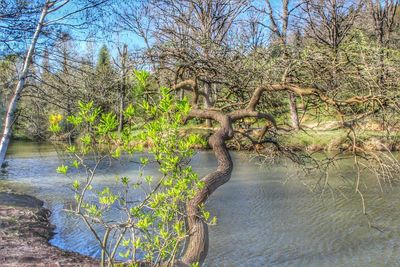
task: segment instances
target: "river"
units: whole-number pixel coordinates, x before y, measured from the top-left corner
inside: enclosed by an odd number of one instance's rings
[[[359,195],[349,194],[343,197],[326,193],[324,197],[311,193],[303,183],[317,178],[302,175],[294,165],[273,164],[268,167],[257,165],[248,153],[234,152],[233,157],[235,165],[232,179],[216,191],[207,204],[209,211],[218,218],[218,225],[210,227],[210,247],[205,266],[400,266],[400,189],[395,186],[391,188],[385,187],[385,194],[380,193],[373,177],[367,177],[364,187],[368,189],[365,194],[368,216],[363,215]],[[96,242],[80,221],[66,214],[63,210],[73,199],[73,195],[69,187],[72,181],[56,173],[55,169],[62,162],[51,145],[40,145],[28,142],[16,142],[11,145],[8,156],[8,167],[1,173],[0,184],[22,193],[30,194],[44,200],[47,207],[52,211],[51,222],[56,225],[56,234],[50,242],[55,246],[95,257],[99,256],[99,250]],[[100,173],[96,182],[105,185],[112,184],[116,175],[134,175],[138,167],[132,163],[126,163],[119,165],[114,165]],[[198,174],[205,174],[216,166],[216,162],[211,152],[198,152],[191,163]],[[333,186],[340,185],[341,177],[354,177],[354,170],[351,160],[340,163],[340,168],[332,170],[329,178]]]

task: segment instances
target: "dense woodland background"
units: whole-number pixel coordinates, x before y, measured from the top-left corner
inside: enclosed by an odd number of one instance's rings
[[[328,95],[337,99],[357,96],[384,95],[397,101],[399,96],[400,72],[400,13],[397,0],[384,1],[306,0],[260,1],[238,0],[231,1],[193,0],[178,1],[170,0],[147,1],[125,1],[121,3],[107,1],[73,16],[46,27],[36,49],[27,84],[21,96],[14,128],[14,137],[36,140],[46,140],[50,137],[48,131],[48,118],[50,114],[59,113],[68,116],[76,110],[78,100],[93,101],[105,111],[114,111],[121,114],[120,123],[124,121],[122,112],[128,103],[140,103],[143,98],[156,99],[158,85],[172,86],[183,79],[196,77],[199,84],[209,96],[203,106],[229,110],[233,106],[248,102],[249,94],[256,86],[284,82],[293,83],[305,87],[316,87]],[[280,92],[264,95],[260,109],[273,114],[284,129],[315,127],[322,121],[348,121],[346,114],[352,113],[351,120],[361,120],[368,112],[368,122],[358,126],[369,127],[373,130],[398,130],[398,114],[393,108],[386,108],[384,103],[368,102],[350,111],[345,107],[338,112],[320,101],[313,99],[306,99],[291,93]],[[3,1],[1,3],[1,56],[0,69],[1,109],[3,115],[18,80],[20,70],[25,54],[25,43],[29,43],[41,6],[39,1]],[[135,91],[134,71],[143,69],[150,72],[152,82],[145,91]],[[339,126],[332,122],[327,128]]]

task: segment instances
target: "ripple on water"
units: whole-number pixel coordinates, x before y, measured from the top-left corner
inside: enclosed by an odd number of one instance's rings
[[[290,182],[286,185],[282,184],[286,174],[279,170],[269,169],[268,171],[248,166],[248,170],[243,170],[243,162],[237,167],[234,171],[232,181],[218,190],[208,203],[209,208],[219,216],[219,226],[210,228],[210,252],[206,262],[206,266],[381,266],[381,264],[396,266],[399,262],[399,256],[395,252],[398,247],[399,231],[392,226],[399,225],[399,208],[392,203],[400,203],[392,191],[385,197],[386,201],[382,201],[382,196],[376,194],[365,196],[368,201],[375,204],[367,206],[371,217],[382,227],[386,229],[382,232],[368,226],[368,217],[361,214],[361,204],[358,194],[350,199],[340,198],[334,201],[328,197],[323,200],[310,194],[300,183]]]
[[[295,168],[276,166],[261,168],[248,161],[250,155],[242,153],[233,153],[235,167],[231,180],[214,193],[207,204],[211,212],[218,217],[218,225],[210,227],[210,249],[205,265],[210,266],[400,266],[400,206],[399,189],[395,187],[384,194],[366,194],[368,216],[362,215],[360,197],[354,193],[349,199],[339,198],[334,201],[327,194],[323,199],[312,194],[295,179],[283,184],[285,177],[298,175]],[[42,147],[41,153],[37,153],[31,146],[30,152],[21,156],[18,151],[14,151],[9,160],[8,170],[0,175],[2,182],[23,192],[34,195],[44,200],[53,213],[52,222],[57,226],[56,233],[51,243],[60,247],[93,256],[99,256],[97,243],[81,222],[62,211],[72,200],[73,195],[68,187],[71,181],[55,173],[55,169],[61,162],[53,152]],[[109,168],[99,176],[99,184],[113,184],[115,175],[134,175],[137,170],[137,166],[126,164]],[[200,174],[204,174],[217,165],[212,153],[200,152],[192,161],[194,168]],[[340,175],[346,176],[351,175],[352,169],[351,162],[343,164],[343,171],[332,172],[331,180]]]

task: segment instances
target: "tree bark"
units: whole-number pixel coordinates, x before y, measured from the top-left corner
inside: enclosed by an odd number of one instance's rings
[[[282,15],[280,15],[280,24],[277,20],[272,6],[270,0],[267,0],[266,3],[272,31],[278,38],[282,47],[283,51],[283,58],[284,66],[287,68],[290,56],[287,46],[287,33],[289,25],[289,4],[290,0],[282,0]],[[295,97],[292,92],[288,92],[288,97],[292,127],[297,130],[301,129],[300,128],[298,116],[297,106],[296,102]],[[285,83],[287,78],[285,73],[283,77],[282,83]],[[279,24],[282,26],[279,29]]]
[[[291,92],[289,92],[288,95],[290,111],[292,126],[295,130],[299,130],[300,129],[300,125],[299,121],[297,108],[295,95]]]
[[[209,83],[205,83],[204,86],[204,105],[205,109],[209,109],[212,108],[212,104],[210,99],[211,93],[211,87]],[[210,128],[212,127],[212,123],[211,119],[206,119],[206,127]]]
[[[233,163],[225,144],[228,140],[232,139],[234,134],[233,123],[244,118],[249,118],[266,119],[277,129],[275,118],[270,114],[259,112],[256,109],[264,92],[283,91],[287,91],[300,96],[312,96],[317,97],[322,101],[337,108],[341,106],[349,106],[378,101],[382,103],[377,96],[357,96],[342,100],[337,100],[327,96],[317,88],[305,87],[301,87],[291,84],[274,84],[263,87],[259,87],[254,90],[246,108],[232,111],[227,114],[217,110],[208,109],[197,109],[197,103],[200,92],[197,89],[195,80],[187,80],[179,83],[172,88],[175,90],[185,90],[193,92],[193,103],[194,109],[192,109],[187,119],[189,120],[194,118],[214,120],[219,123],[220,127],[209,139],[209,143],[213,150],[218,163],[217,169],[200,180],[204,182],[204,187],[200,188],[192,199],[186,204],[187,220],[186,226],[188,233],[185,246],[182,257],[178,263],[187,266],[194,263],[202,264],[207,256],[209,243],[208,234],[208,228],[206,222],[202,219],[199,207],[206,202],[209,196],[219,187],[229,181],[233,168]],[[258,140],[249,137],[253,144],[263,144],[263,138],[267,131],[264,131],[261,136],[256,137]]]
[[[226,147],[225,142],[233,137],[233,132],[231,118],[225,115],[219,114],[212,118],[211,116],[205,119],[217,119],[222,126],[209,138],[209,143],[213,150],[218,163],[217,169],[213,172],[200,179],[204,182],[204,187],[196,193],[193,199],[188,202],[186,206],[188,216],[187,221],[188,237],[184,253],[181,260],[184,265],[189,265],[197,262],[201,265],[207,256],[209,243],[208,230],[207,224],[201,217],[199,206],[205,203],[209,196],[219,187],[229,181],[233,167],[233,163],[230,154]],[[199,111],[202,112],[207,113],[207,111]],[[203,116],[195,116],[199,118]]]
[[[127,46],[125,43],[121,56],[121,82],[119,94],[119,99],[120,103],[119,104],[119,121],[118,132],[120,133],[122,130],[124,122],[125,99],[126,95],[127,81],[127,77],[126,79],[127,73],[127,68],[126,63],[127,65],[128,50]]]
[[[283,0],[282,3],[282,18],[281,16],[282,24],[282,28],[280,34],[278,31],[278,35],[280,35],[281,43],[283,50],[283,58],[286,66],[288,65],[289,57],[290,57],[289,52],[287,46],[287,33],[289,25],[289,0]],[[298,115],[296,100],[296,99],[293,93],[289,92],[288,95],[289,104],[291,121],[292,123],[292,127],[297,130],[300,130]],[[271,13],[271,17],[273,17],[273,14]],[[284,77],[285,80],[288,77]],[[282,82],[286,82],[284,79]],[[269,11],[272,12],[272,9]],[[270,7],[270,2],[269,5]]]
[[[46,1],[41,14],[29,48],[27,52],[22,71],[20,77],[13,94],[11,98],[8,106],[4,124],[3,133],[0,143],[0,166],[4,166],[5,157],[11,137],[12,131],[12,127],[14,123],[18,102],[20,98],[20,95],[25,85],[29,69],[37,42],[41,32],[44,25],[44,21],[47,15],[49,10],[50,2]]]

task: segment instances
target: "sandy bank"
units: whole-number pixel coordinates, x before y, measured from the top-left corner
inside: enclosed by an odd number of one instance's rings
[[[95,259],[72,252],[64,251],[49,244],[48,240],[52,237],[54,228],[49,221],[50,211],[43,207],[43,202],[31,196],[14,194],[15,193],[0,192],[0,266],[8,267],[15,266],[99,266],[98,262]]]

